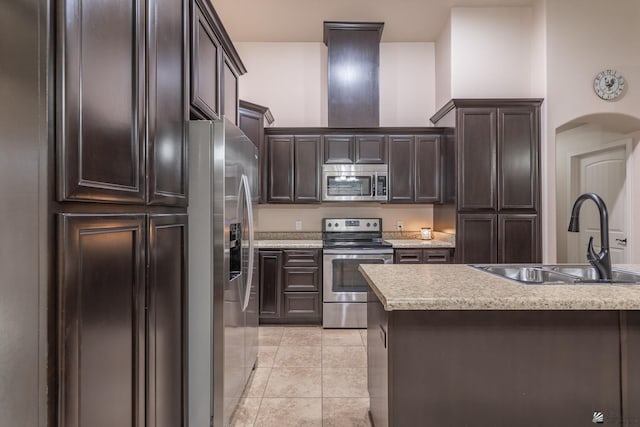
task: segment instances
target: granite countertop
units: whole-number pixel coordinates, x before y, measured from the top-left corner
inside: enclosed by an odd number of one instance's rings
[[[256,240],[256,247],[259,249],[321,249],[323,246],[322,240],[309,239],[311,240]]]
[[[393,248],[397,249],[406,248],[455,248],[455,244],[453,242],[433,239],[429,240],[413,239],[385,239],[385,241],[392,244]]]
[[[640,310],[640,285],[595,285],[591,284],[577,285],[527,285],[493,275],[462,264],[448,264],[430,265],[426,264],[406,265],[393,264],[389,265],[380,265],[366,264],[359,267],[372,289],[378,297],[387,311],[400,310]],[[640,273],[640,264],[613,266]]]

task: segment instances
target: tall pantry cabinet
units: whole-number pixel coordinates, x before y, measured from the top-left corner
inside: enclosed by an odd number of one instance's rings
[[[441,205],[434,210],[434,225],[439,228],[456,228],[456,263],[528,263],[541,262],[540,209],[540,99],[453,99],[431,119],[437,126],[450,126],[454,127],[453,148],[450,152],[455,154],[455,172],[451,178],[456,181],[455,209]]]
[[[57,413],[55,417],[60,426],[186,426],[185,397],[187,229],[186,121],[188,117],[187,92],[187,37],[189,2],[181,0],[143,0],[125,1],[66,0],[59,3],[57,14],[56,67],[56,168],[57,196],[52,208],[57,218]]]

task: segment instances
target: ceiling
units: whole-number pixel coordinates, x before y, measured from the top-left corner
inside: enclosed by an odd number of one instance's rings
[[[372,21],[385,23],[382,42],[426,42],[435,41],[446,21],[451,7],[523,6],[532,4],[535,0],[211,0],[233,42],[322,42],[323,34],[323,21]]]

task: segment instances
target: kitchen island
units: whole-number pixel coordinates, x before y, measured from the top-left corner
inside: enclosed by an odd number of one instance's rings
[[[466,265],[362,265],[360,269],[370,285],[368,309],[368,374],[371,417],[376,427],[388,425],[461,426],[558,426],[589,425],[601,422],[605,425],[640,425],[640,285],[526,285],[481,271]],[[617,267],[640,272],[640,264]]]

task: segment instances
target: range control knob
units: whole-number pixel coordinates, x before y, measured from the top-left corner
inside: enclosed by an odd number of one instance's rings
[[[374,227],[377,227],[377,223],[375,221],[373,224]]]
[[[334,226],[337,227],[340,225],[337,223],[335,223]]]
[[[369,227],[372,225],[369,223],[367,223],[366,226]]]
[[[330,223],[328,223],[327,226],[330,227],[333,225]]]

